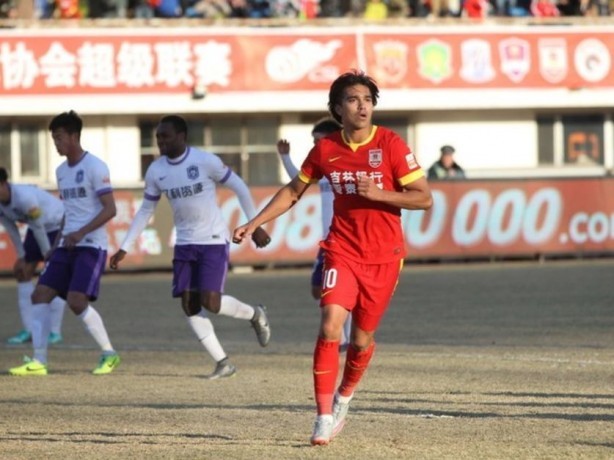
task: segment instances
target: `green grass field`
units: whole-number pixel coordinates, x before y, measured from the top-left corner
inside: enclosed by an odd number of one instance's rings
[[[270,346],[260,349],[248,322],[219,317],[213,318],[219,338],[239,370],[234,378],[211,382],[201,378],[215,366],[197,342],[170,291],[170,273],[106,275],[96,308],[101,312],[114,345],[124,360],[115,373],[97,378],[89,373],[98,360],[98,349],[71,312],[65,312],[63,344],[50,349],[50,374],[45,377],[0,377],[0,459],[106,459],[111,458],[214,459],[614,459],[614,260],[568,262],[409,266],[404,270],[395,298],[377,336],[378,347],[371,366],[355,396],[345,430],[327,447],[310,447],[309,442],[314,415],[311,373],[311,356],[319,319],[318,308],[309,296],[309,270],[273,270],[228,276],[227,293],[250,303],[266,303],[274,333]],[[20,328],[13,280],[0,280],[2,315],[0,334],[3,340]],[[0,369],[17,365],[31,347],[0,345]]]

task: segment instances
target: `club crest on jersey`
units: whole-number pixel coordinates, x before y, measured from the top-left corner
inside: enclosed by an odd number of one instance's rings
[[[199,171],[197,166],[193,165],[192,165],[187,168],[187,175],[190,180],[194,180],[198,178],[199,176]]]
[[[76,178],[75,179],[76,183],[79,183],[83,182],[84,176],[84,172],[83,170],[79,170],[76,174]]]
[[[372,149],[374,150],[369,150],[369,162],[368,160],[369,165],[373,168],[375,168],[379,167],[382,163],[383,156],[383,152],[382,149]]]

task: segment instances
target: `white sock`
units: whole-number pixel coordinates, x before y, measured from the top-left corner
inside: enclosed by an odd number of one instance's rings
[[[21,318],[24,329],[31,332],[31,308],[32,310],[31,296],[34,289],[34,285],[32,281],[25,282],[17,282],[18,304]]]
[[[350,342],[351,334],[351,328],[352,324],[351,313],[347,318],[343,326],[343,331],[342,342],[340,343],[348,343]]]
[[[61,334],[61,330],[63,318],[65,307],[65,302],[61,297],[56,297],[49,303],[50,311],[50,332],[58,334]]]
[[[209,318],[205,317],[205,312],[201,310],[198,314],[187,318],[189,324],[195,333],[198,339],[207,351],[216,362],[218,362],[227,357],[223,349],[215,333],[213,325]]]
[[[30,320],[33,348],[33,358],[44,364],[47,364],[47,357],[48,339],[50,328],[50,312],[48,304],[43,303],[41,304],[35,304],[30,307],[31,313]]]
[[[222,295],[221,300],[221,304],[220,309],[218,314],[238,319],[250,320],[254,317],[255,311],[253,307],[247,304],[242,302],[235,298],[231,296],[226,295]]]
[[[98,312],[90,304],[88,307],[78,316],[82,321],[86,329],[94,339],[105,354],[109,354],[115,352],[111,344],[102,319]]]

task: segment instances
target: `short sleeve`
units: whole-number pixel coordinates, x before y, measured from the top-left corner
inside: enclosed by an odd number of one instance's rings
[[[415,155],[402,139],[396,135],[392,138],[390,149],[393,174],[398,183],[402,186],[409,184],[424,176],[425,174],[418,162]]]
[[[325,142],[320,141],[312,148],[303,162],[299,174],[299,179],[304,182],[314,184],[318,182],[323,176],[320,166],[321,150],[322,146]]]
[[[151,201],[158,201],[161,196],[161,191],[157,184],[155,180],[155,163],[152,163],[148,169],[145,175],[144,199]]]
[[[102,161],[98,161],[96,167],[92,169],[92,184],[95,191],[98,196],[113,192],[110,178],[110,174],[108,166]]]

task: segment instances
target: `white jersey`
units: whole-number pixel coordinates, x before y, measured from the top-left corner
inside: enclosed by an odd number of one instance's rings
[[[11,201],[7,205],[0,203],[0,221],[5,228],[15,248],[18,257],[22,259],[26,255],[17,224],[22,223],[27,224],[29,229],[33,234],[42,254],[47,253],[50,248],[48,233],[59,230],[61,226],[64,211],[62,202],[52,194],[33,185],[17,184],[9,184],[11,195]]]
[[[27,224],[39,218],[47,233],[60,229],[64,211],[62,201],[50,193],[34,185],[24,184],[14,184],[10,183],[11,201],[7,205],[0,203],[0,216],[4,216],[12,221]]]
[[[225,165],[218,156],[189,146],[187,151],[178,158],[172,159],[162,156],[152,163],[147,170],[145,181],[144,199],[156,202],[165,194],[172,208],[176,230],[176,245],[195,244],[224,244],[230,239],[229,231],[217,202],[216,183],[224,183],[232,174],[232,170]]]
[[[112,191],[109,169],[105,162],[86,151],[77,164],[70,166],[66,160],[55,170],[60,197],[64,201],[65,215],[65,221],[62,233],[64,235],[77,231],[90,222],[93,218],[99,214],[103,207],[99,197]],[[108,238],[104,224],[87,235],[76,245],[94,247],[106,250],[108,245]]]

